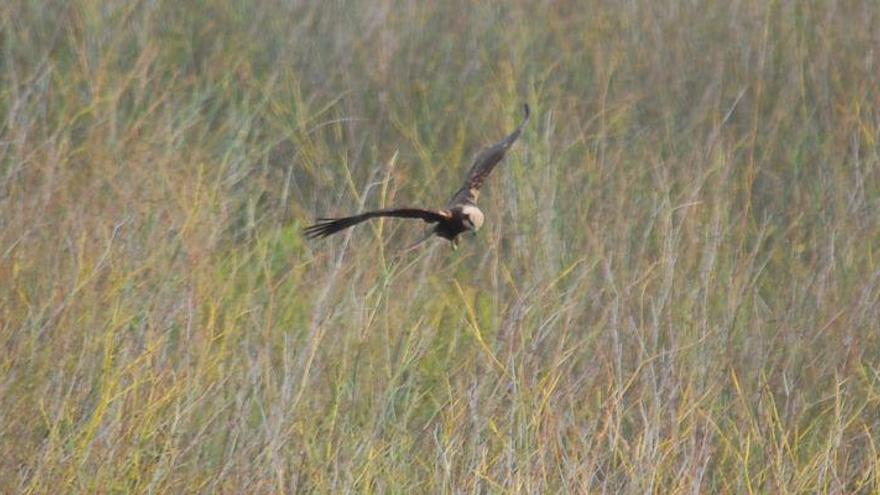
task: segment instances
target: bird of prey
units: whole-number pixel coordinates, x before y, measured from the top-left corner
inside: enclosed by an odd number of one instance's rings
[[[503,158],[508,150],[520,136],[529,119],[530,111],[528,104],[523,104],[524,119],[516,129],[502,140],[478,153],[464,183],[443,209],[430,209],[410,207],[381,209],[341,218],[319,218],[316,223],[303,230],[308,238],[323,238],[370,219],[380,217],[387,217],[420,219],[435,226],[418,244],[434,235],[451,241],[453,248],[457,250],[457,236],[466,231],[477,232],[484,222],[484,215],[476,205],[480,189],[493,169]]]

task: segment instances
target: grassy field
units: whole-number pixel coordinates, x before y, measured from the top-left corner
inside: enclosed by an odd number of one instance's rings
[[[8,0],[0,12],[0,493],[880,493],[880,4],[873,1],[817,0],[506,2],[326,1]],[[306,241],[300,230],[315,218],[390,205],[442,206],[459,185],[474,153],[512,129],[526,100],[534,108],[530,126],[483,190],[486,226],[454,252],[442,239],[401,255],[425,229],[420,222],[374,221],[323,241]]]

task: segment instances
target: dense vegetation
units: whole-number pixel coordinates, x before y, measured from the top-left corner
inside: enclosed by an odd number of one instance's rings
[[[294,491],[412,493],[877,493],[880,485],[880,7],[875,1],[719,0],[501,2],[329,1],[8,0],[0,12],[0,493],[281,493]],[[526,133],[488,182],[480,201],[488,223],[455,252],[441,239],[416,252],[400,254],[425,228],[420,222],[375,221],[326,240],[306,243],[300,229],[317,217],[391,205],[444,205],[478,150],[513,129],[525,100],[535,112]]]

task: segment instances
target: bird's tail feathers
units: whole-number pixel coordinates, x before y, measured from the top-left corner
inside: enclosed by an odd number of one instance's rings
[[[425,235],[415,242],[402,250],[397,254],[401,255],[409,252],[421,246],[425,242],[435,235],[434,229],[429,229],[425,234]]]

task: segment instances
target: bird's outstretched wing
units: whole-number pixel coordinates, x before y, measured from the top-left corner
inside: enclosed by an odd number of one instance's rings
[[[479,191],[486,178],[494,168],[503,158],[506,152],[520,136],[530,116],[530,110],[528,104],[523,105],[525,115],[522,123],[510,134],[499,142],[483,150],[477,155],[464,183],[449,202],[449,206],[467,204],[475,205],[479,195]]]
[[[339,218],[319,218],[316,223],[304,229],[305,235],[309,238],[323,238],[367,220],[378,217],[388,217],[421,219],[429,223],[434,223],[449,219],[450,215],[445,211],[435,211],[417,208],[393,208],[387,209],[375,210],[352,216]]]

